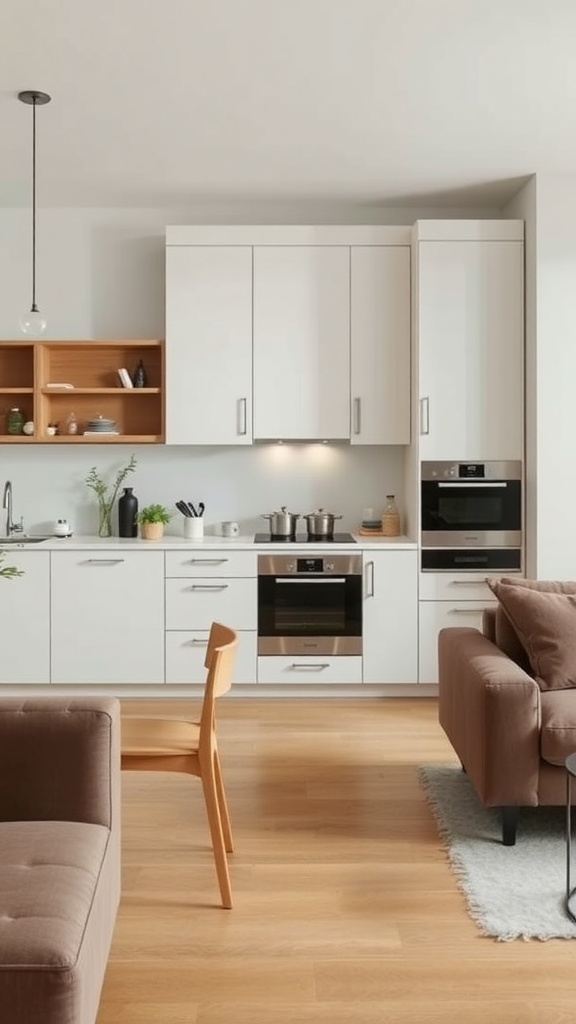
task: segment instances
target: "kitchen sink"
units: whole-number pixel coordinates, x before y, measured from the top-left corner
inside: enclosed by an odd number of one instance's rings
[[[0,547],[7,545],[22,545],[39,543],[44,541],[50,539],[50,535],[19,535],[21,536],[0,537]]]

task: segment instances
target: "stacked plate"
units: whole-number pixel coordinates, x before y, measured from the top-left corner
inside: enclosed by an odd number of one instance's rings
[[[117,424],[115,420],[99,416],[97,417],[86,421],[85,432],[90,432],[111,433],[117,431]]]

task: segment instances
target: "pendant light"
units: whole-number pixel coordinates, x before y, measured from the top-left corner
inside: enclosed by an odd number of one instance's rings
[[[18,99],[22,102],[32,106],[33,120],[32,145],[32,298],[30,310],[25,313],[20,319],[20,327],[23,333],[32,336],[42,336],[47,329],[47,319],[39,310],[36,303],[36,107],[50,102],[52,98],[48,94],[34,90],[27,90],[18,93]]]

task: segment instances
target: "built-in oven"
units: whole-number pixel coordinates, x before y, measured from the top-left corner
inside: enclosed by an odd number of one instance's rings
[[[443,462],[423,462],[421,468],[421,541],[423,569],[520,569],[522,553],[522,470],[520,461],[492,462],[479,463]]]
[[[362,655],[362,556],[357,554],[314,552],[258,555],[258,654],[263,655]]]

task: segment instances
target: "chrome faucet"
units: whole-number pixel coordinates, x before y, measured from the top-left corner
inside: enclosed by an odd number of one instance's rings
[[[22,518],[19,524],[14,524],[12,517],[12,485],[10,480],[7,480],[4,487],[3,502],[3,509],[6,510],[6,536],[10,537],[14,533],[19,533],[23,531],[23,523]]]

